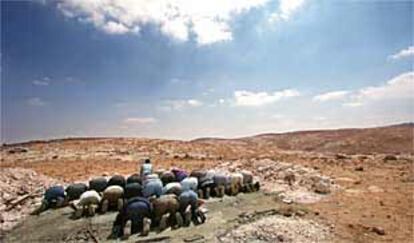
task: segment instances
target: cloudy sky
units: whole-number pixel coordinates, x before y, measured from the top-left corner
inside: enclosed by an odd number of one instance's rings
[[[414,121],[414,86],[413,1],[379,1],[371,0],[349,1],[313,0],[214,0],[205,1],[185,0],[52,0],[34,0],[30,1],[1,1],[1,141],[8,142],[74,136],[124,136],[190,139],[203,136],[235,137],[267,132],[278,132],[307,129],[373,126]]]

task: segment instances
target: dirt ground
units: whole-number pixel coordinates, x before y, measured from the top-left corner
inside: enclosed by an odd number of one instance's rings
[[[167,140],[129,139],[76,139],[47,142],[38,142],[7,147],[2,147],[0,168],[13,167],[29,169],[63,182],[84,181],[94,176],[120,174],[126,175],[136,172],[139,160],[150,156],[156,167],[163,168],[178,166],[186,169],[219,167],[224,164],[229,168],[236,164],[251,170],[258,176],[264,176],[262,170],[251,166],[258,160],[282,161],[308,168],[330,178],[336,189],[317,202],[304,204],[299,204],[283,201],[278,193],[241,195],[236,198],[227,198],[224,202],[210,201],[206,204],[209,211],[209,220],[205,225],[152,234],[151,237],[171,236],[170,241],[182,242],[184,238],[201,235],[202,239],[193,242],[226,242],[225,236],[238,242],[236,227],[252,223],[254,227],[274,227],[266,223],[266,218],[278,216],[265,214],[259,217],[252,217],[254,222],[240,222],[240,215],[271,209],[278,211],[282,207],[300,208],[300,218],[320,225],[315,229],[320,230],[328,228],[327,239],[314,238],[315,242],[412,242],[414,229],[414,167],[413,127],[404,127],[364,131],[361,136],[354,131],[348,137],[342,132],[327,133],[305,134],[305,138],[300,141],[300,134],[295,134],[290,141],[285,134],[273,142],[269,136],[235,140],[216,140],[206,139],[188,142]],[[84,226],[91,224],[91,230],[99,237],[99,242],[103,242],[110,231],[110,225],[115,215],[111,214],[75,221],[68,219],[70,208],[53,211],[49,211],[39,217],[28,217],[16,228],[6,234],[6,242],[28,242],[26,240],[46,242],[76,242],[70,234],[89,236]],[[277,238],[269,238],[264,234],[256,237],[257,242],[276,242]],[[25,152],[9,153],[15,147],[28,148]],[[308,142],[307,148],[319,148],[302,150],[298,149],[304,141]],[[131,235],[130,242],[136,242],[141,239]],[[248,232],[250,225],[240,228]],[[274,179],[263,177],[264,182]],[[320,144],[324,138],[328,138],[326,143]],[[340,154],[344,146],[345,152]],[[273,222],[279,222],[275,217]],[[291,222],[296,225],[297,221]]]
[[[155,228],[148,237],[141,237],[133,235],[122,240],[126,242],[135,242],[158,239],[166,239],[160,242],[188,242],[193,239],[198,239],[191,242],[226,242],[226,237],[232,242],[234,240],[226,235],[233,230],[239,227],[269,216],[276,215],[294,221],[311,221],[307,216],[307,210],[298,205],[286,205],[282,203],[275,197],[258,192],[250,194],[240,194],[236,197],[226,197],[222,199],[212,199],[207,201],[207,221],[201,225],[185,227],[172,230],[170,228],[162,232],[157,232]],[[69,242],[92,241],[92,237],[88,230],[94,235],[99,242],[111,242],[106,238],[109,236],[116,213],[108,213],[104,215],[98,215],[94,217],[75,220],[70,219],[72,210],[68,208],[48,211],[39,216],[30,216],[21,224],[12,231],[4,240],[4,242]],[[315,222],[313,223],[322,225],[326,235],[324,241],[329,242],[331,235],[330,228],[322,223]],[[310,237],[320,236],[320,233],[307,229],[302,228],[301,231],[307,231],[304,235]],[[45,227],[51,224],[56,225],[53,227]],[[290,241],[287,237],[285,241]],[[292,230],[288,228],[284,230]],[[295,242],[293,238],[291,242]]]

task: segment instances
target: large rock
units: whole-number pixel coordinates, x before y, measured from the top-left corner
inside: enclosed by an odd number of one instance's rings
[[[323,194],[327,194],[331,192],[331,184],[329,180],[323,177],[319,177],[320,179],[314,182],[313,188],[314,186],[314,191],[317,193]]]

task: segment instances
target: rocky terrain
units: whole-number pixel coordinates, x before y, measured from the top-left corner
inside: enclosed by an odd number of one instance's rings
[[[91,241],[93,234],[100,242],[105,240],[115,215],[111,214],[95,217],[92,221],[87,219],[74,221],[68,218],[68,209],[53,210],[38,217],[26,216],[40,200],[43,189],[52,184],[64,184],[76,181],[84,181],[94,176],[119,174],[128,175],[137,171],[138,161],[149,156],[158,168],[177,166],[190,170],[197,168],[215,168],[221,170],[236,171],[242,169],[249,169],[263,182],[262,192],[225,198],[221,200],[214,199],[207,202],[208,216],[207,223],[196,228],[187,228],[150,235],[166,242],[363,242],[410,242],[413,237],[414,175],[413,167],[414,149],[413,144],[414,124],[403,124],[388,127],[287,133],[283,134],[267,134],[237,139],[224,139],[206,138],[190,141],[126,138],[79,138],[32,142],[1,146],[0,198],[0,231],[6,242],[24,242],[28,240],[68,242]],[[59,229],[51,229],[45,225],[61,222]],[[140,238],[131,237],[131,242],[139,242]]]

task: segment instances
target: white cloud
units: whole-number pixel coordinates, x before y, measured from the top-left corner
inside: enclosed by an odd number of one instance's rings
[[[360,90],[358,94],[358,99],[378,99],[401,98],[410,98],[414,97],[414,72],[408,72],[399,75],[390,80],[386,84],[379,86],[367,87]]]
[[[270,22],[283,21],[287,21],[298,9],[304,5],[305,1],[306,0],[280,0],[279,3],[279,7],[277,11],[271,14],[271,15],[269,19]]]
[[[414,46],[410,46],[406,49],[400,50],[399,52],[390,56],[389,55],[389,59],[395,60],[408,57],[413,56],[414,56]]]
[[[48,81],[40,80],[35,80],[31,83],[34,85],[39,86],[48,86],[49,84],[49,82]]]
[[[169,100],[164,103],[166,104],[159,108],[164,111],[178,110],[182,110],[186,108],[191,108],[199,107],[204,105],[203,102],[200,101],[196,99],[189,99],[185,100]]]
[[[123,123],[129,125],[138,125],[153,124],[157,122],[158,120],[152,117],[131,117],[123,120]]]
[[[269,0],[216,0],[204,1],[182,0],[89,0],[63,0],[58,3],[58,7],[66,17],[79,19],[82,22],[91,23],[97,28],[111,34],[138,33],[143,26],[150,24],[158,27],[161,33],[174,39],[184,41],[189,39],[190,34],[194,34],[196,42],[200,45],[206,45],[223,41],[227,41],[233,39],[230,23],[234,17],[249,11],[255,8],[263,7]],[[284,16],[290,13],[289,7],[285,6],[283,12]]]
[[[205,20],[200,20],[194,23],[193,29],[195,33],[198,33],[196,38],[197,42],[201,45],[205,45],[216,42],[223,41],[228,41],[232,40],[232,33],[228,24],[229,23],[221,22],[216,22],[209,19],[203,19]]]
[[[363,105],[363,103],[356,101],[355,102],[351,102],[343,103],[343,106],[346,107],[359,107]]]
[[[320,122],[328,120],[327,119],[327,117],[321,116],[318,116],[311,118],[316,121],[320,121]]]
[[[46,102],[41,99],[42,98],[36,97],[31,97],[33,98],[29,98],[27,101],[28,105],[33,106],[37,106],[37,107],[46,105]]]
[[[371,102],[388,100],[397,99],[414,99],[414,72],[406,72],[408,73],[403,73],[393,78],[384,84],[379,86],[372,86],[363,88],[355,92],[352,96],[351,101],[344,104],[344,106],[349,106],[354,107],[361,106],[366,103]]]
[[[270,118],[277,120],[285,118],[287,116],[280,114],[274,114],[270,116],[272,117]]]
[[[337,100],[341,100],[345,98],[349,93],[349,91],[331,91],[333,92],[329,92],[314,96],[313,99],[313,101],[323,102],[328,101]]]
[[[130,32],[139,32],[139,29],[130,30],[124,25],[120,23],[112,22],[114,21],[110,21],[106,23],[106,24],[102,26],[102,29],[106,32],[110,34],[124,34]]]
[[[247,91],[243,90],[234,92],[234,102],[236,106],[259,106],[266,105],[277,102],[278,101],[284,98],[299,96],[300,94],[297,90],[291,89],[285,89],[287,90],[277,91],[272,93],[262,92],[256,92]]]
[[[186,101],[188,102],[187,103],[189,106],[196,107],[202,106],[204,104],[200,101],[195,99],[190,99]]]

